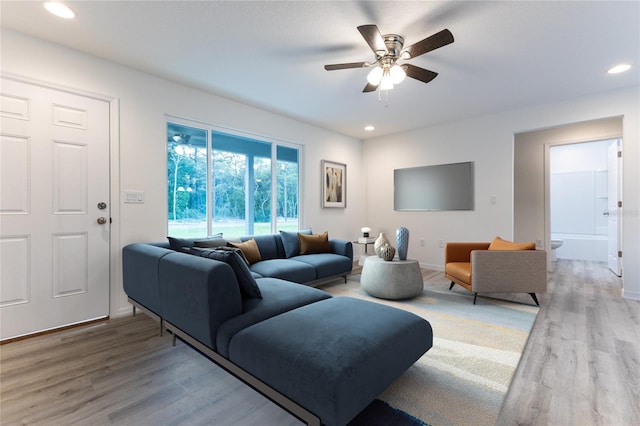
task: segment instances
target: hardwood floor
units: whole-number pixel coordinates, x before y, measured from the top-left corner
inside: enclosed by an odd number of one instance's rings
[[[542,297],[540,310],[497,420],[497,425],[640,425],[640,302],[621,299],[621,281],[601,263],[559,260],[549,277],[548,291]]]
[[[172,337],[166,333],[160,337],[158,323],[142,313],[134,317],[128,317],[14,342],[0,346],[0,424],[89,425],[301,425],[302,423],[183,343],[172,346]],[[217,386],[206,386],[214,382]]]
[[[181,342],[173,348],[170,335],[159,336],[158,323],[140,314],[23,340],[0,346],[0,424],[93,425],[178,425],[300,425],[299,421]],[[541,297],[541,309],[497,421],[501,425],[640,425],[640,303],[621,299],[620,281],[601,264],[559,260],[550,276],[549,291]]]

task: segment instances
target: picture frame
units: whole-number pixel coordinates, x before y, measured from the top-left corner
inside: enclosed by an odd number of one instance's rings
[[[321,160],[321,169],[322,175],[321,179],[322,185],[322,208],[346,208],[346,164],[325,160]]]

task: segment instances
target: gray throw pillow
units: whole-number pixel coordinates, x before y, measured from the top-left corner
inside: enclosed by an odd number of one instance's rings
[[[301,230],[296,232],[280,231],[281,238],[286,258],[297,256],[300,254],[300,245],[298,237],[298,233],[306,235],[312,235],[311,227],[307,229]]]
[[[260,290],[254,278],[245,261],[238,252],[239,249],[232,250],[226,249],[213,249],[193,247],[191,250],[191,254],[224,262],[230,265],[234,272],[238,281],[242,297],[246,299],[258,298],[262,298]]]
[[[177,251],[184,252],[188,253],[190,248],[194,247],[195,241],[203,241],[215,239],[220,239],[224,236],[221,232],[208,237],[188,238],[167,237],[171,249]]]

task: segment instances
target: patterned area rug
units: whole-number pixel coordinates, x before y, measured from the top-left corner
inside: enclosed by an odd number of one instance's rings
[[[412,312],[428,320],[434,331],[434,345],[429,351],[388,388],[378,399],[432,426],[449,425],[494,425],[503,400],[537,314],[538,309],[528,295],[494,294],[489,297],[478,296],[477,304],[473,306],[473,294],[459,287],[448,291],[449,283],[441,272],[423,270],[424,290],[420,296],[410,300],[390,301],[374,298],[366,294],[359,285],[360,274],[351,275],[346,285],[340,282],[323,286],[324,290],[335,296],[346,296],[364,299],[392,306]]]
[[[351,421],[347,426],[430,426],[420,420],[402,411],[392,407],[386,402],[376,399]]]

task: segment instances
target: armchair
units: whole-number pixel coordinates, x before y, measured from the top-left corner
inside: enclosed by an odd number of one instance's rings
[[[538,306],[537,292],[545,292],[547,287],[546,252],[542,250],[535,250],[534,243],[524,244],[515,243],[503,244],[508,242],[501,240],[495,245],[497,238],[493,243],[475,242],[450,242],[445,245],[445,277],[451,281],[450,291],[456,283],[474,294],[474,305],[478,293],[528,293]]]

